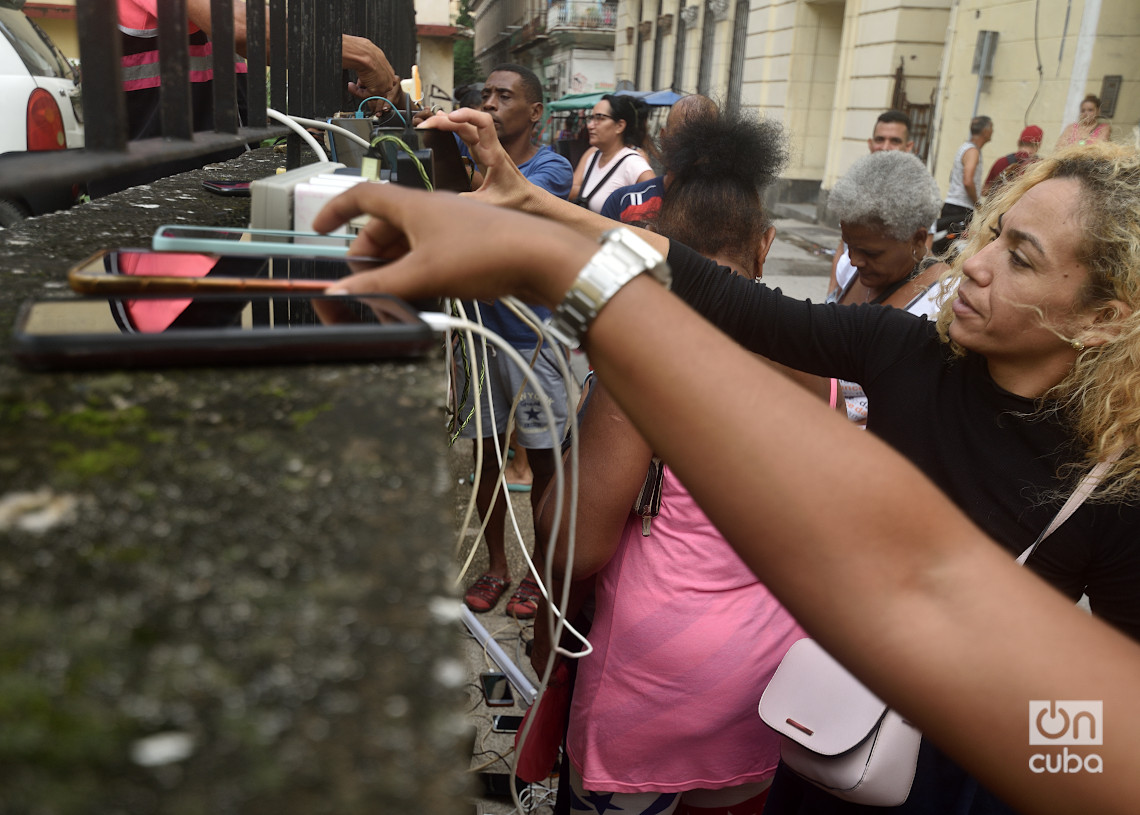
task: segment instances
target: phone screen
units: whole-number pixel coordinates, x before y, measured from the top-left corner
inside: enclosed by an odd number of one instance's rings
[[[524,717],[515,715],[495,715],[492,719],[492,731],[502,733],[516,733],[520,728]]]
[[[510,706],[514,704],[514,700],[509,681],[505,674],[494,672],[483,672],[481,676],[484,698],[487,705],[492,706]]]
[[[26,303],[21,310],[13,336],[15,359],[33,369],[298,362],[325,360],[375,360],[393,357],[421,356],[436,346],[431,330],[408,305],[394,298],[286,294],[268,296],[212,294],[181,297],[92,298],[45,300]]]

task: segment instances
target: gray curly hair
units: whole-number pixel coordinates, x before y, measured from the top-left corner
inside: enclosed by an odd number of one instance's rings
[[[881,225],[889,237],[899,241],[909,240],[920,228],[928,228],[938,218],[942,205],[941,195],[937,184],[921,161],[914,155],[898,151],[881,151],[864,156],[855,162],[846,174],[836,182],[828,197],[828,210],[842,223],[865,225]]]

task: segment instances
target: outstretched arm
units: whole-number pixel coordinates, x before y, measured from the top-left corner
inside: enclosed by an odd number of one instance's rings
[[[914,468],[872,435],[852,433],[843,420],[714,329],[644,274],[623,287],[602,310],[585,339],[590,360],[624,412],[670,465],[739,554],[806,628],[852,671],[991,788],[1028,812],[1133,813],[1140,802],[1140,775],[1131,771],[1140,748],[1140,646],[1078,610],[1030,573],[1017,567]],[[326,231],[365,211],[374,216],[354,251],[400,259],[340,283],[349,292],[387,291],[407,298],[424,296],[493,297],[511,293],[552,307],[558,304],[596,247],[563,227],[454,199],[390,186],[359,185],[333,201],[313,224]],[[1037,774],[1030,772],[1027,719],[1029,700],[1103,700],[1107,731],[1099,753],[1105,773]],[[820,513],[817,498],[821,489],[830,496],[831,510]],[[861,529],[860,545],[849,546],[849,529]],[[453,241],[433,240],[445,225]]]

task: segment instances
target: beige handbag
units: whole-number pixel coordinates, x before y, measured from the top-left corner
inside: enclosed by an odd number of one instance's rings
[[[788,651],[764,692],[759,704],[760,719],[781,735],[781,760],[800,776],[841,799],[871,806],[898,806],[906,801],[916,772],[921,733],[864,686],[812,639],[797,641]],[[1042,541],[1072,514],[1092,491],[1116,456],[1112,456],[1090,470],[1039,538],[1016,559],[1021,566]]]

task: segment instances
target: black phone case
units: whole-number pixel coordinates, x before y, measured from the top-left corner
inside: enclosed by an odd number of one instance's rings
[[[109,311],[121,310],[124,303],[150,301],[191,301],[207,319],[214,315],[232,321],[234,313],[252,302],[255,316],[268,320],[271,309],[279,323],[285,310],[297,310],[317,299],[353,304],[360,299],[346,296],[278,295],[256,297],[237,295],[199,295],[194,297],[66,298],[25,302],[19,312],[13,334],[13,358],[29,370],[43,370],[294,363],[325,361],[367,361],[424,356],[437,346],[432,330],[406,303],[391,297],[369,297],[385,301],[385,311],[394,315],[399,322],[380,323],[370,322],[325,325],[315,321],[276,329],[243,329],[228,325],[197,327],[177,325],[156,333],[136,332],[116,314],[122,333],[32,333],[27,330],[29,317],[38,303],[107,303]]]
[[[250,187],[250,182],[218,182],[206,180],[202,182],[203,188],[218,195],[226,196],[247,197],[251,196]]]

